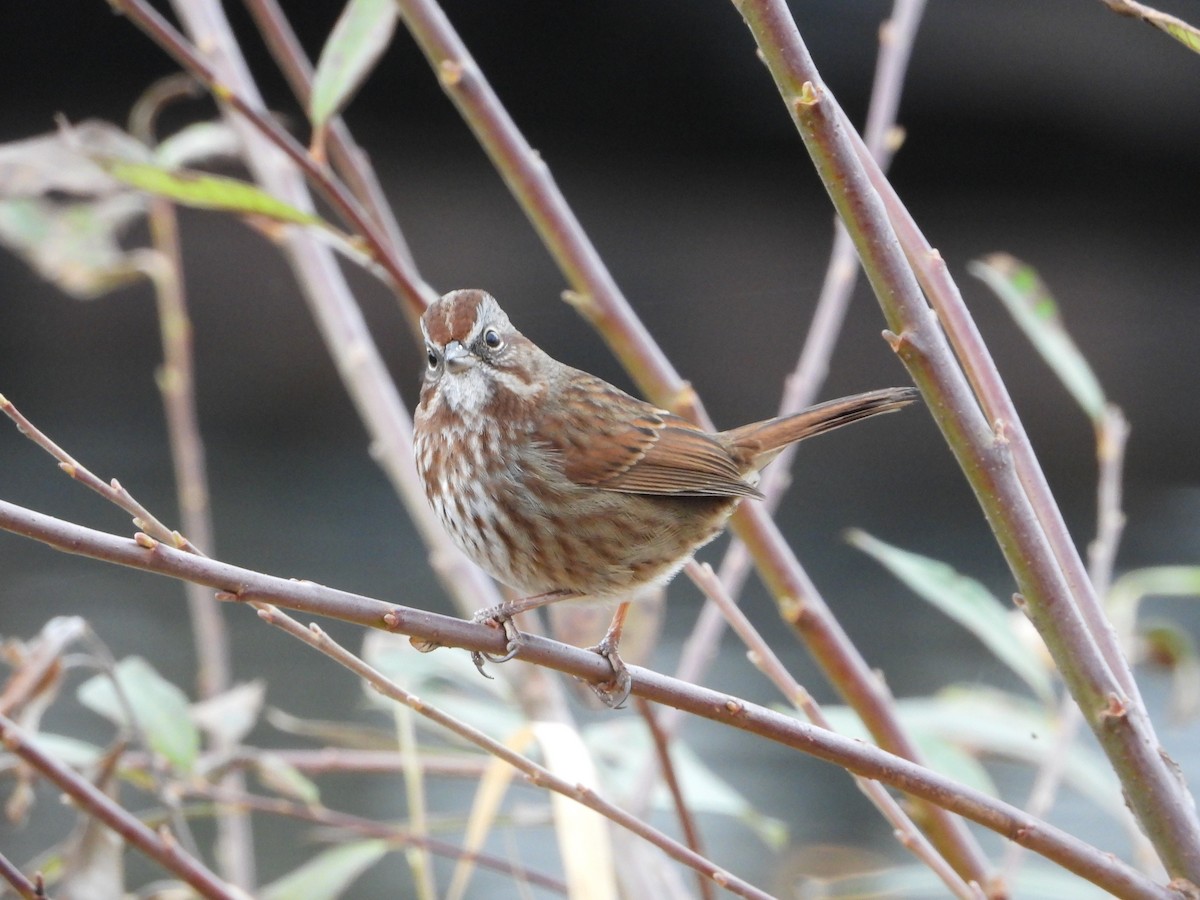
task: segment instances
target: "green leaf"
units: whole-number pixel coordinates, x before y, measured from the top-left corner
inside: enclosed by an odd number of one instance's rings
[[[914,730],[937,734],[975,753],[1021,761],[1031,766],[1041,766],[1051,753],[1066,752],[1067,762],[1062,768],[1063,781],[1119,821],[1124,821],[1125,811],[1119,784],[1107,763],[1091,744],[1076,739],[1064,751],[1055,740],[1059,727],[1056,715],[1037,703],[1002,691],[978,686],[954,686],[931,698],[911,698],[899,702],[901,720]]]
[[[926,764],[932,769],[991,796],[999,795],[995,783],[975,752],[958,742],[937,731],[924,728],[918,723],[908,721],[906,727],[917,745]],[[839,734],[873,744],[874,740],[855,711],[845,706],[826,706],[821,707],[831,729]],[[779,707],[781,712],[796,717],[800,717],[796,709]],[[897,708],[900,716],[907,701],[900,700]]]
[[[795,892],[797,896],[826,898],[830,900],[841,898],[888,898],[892,900],[922,900],[926,898],[947,896],[945,885],[929,867],[915,863],[863,872],[836,873],[828,875],[804,873],[798,880]],[[1059,868],[1031,860],[1020,867],[1009,887],[1009,895],[1027,900],[1102,900],[1112,897],[1109,893],[1084,881],[1079,877]]]
[[[1061,776],[1066,784],[1120,822],[1126,820],[1120,786],[1105,760],[1088,741],[1075,740],[1064,750],[1055,739],[1060,727],[1056,712],[1032,700],[995,689],[973,685],[950,687],[933,696],[896,700],[897,715],[923,751],[931,751],[931,767],[995,796],[995,785],[980,766],[976,773],[960,770],[959,763],[936,748],[949,744],[976,759],[987,757],[1008,759],[1036,767],[1042,765],[1052,753],[1067,753]],[[836,731],[850,737],[872,741],[855,712],[844,706],[823,707],[823,711]],[[946,759],[953,764],[944,768]]]
[[[1111,9],[1120,14],[1139,18],[1170,35],[1193,52],[1200,53],[1200,30],[1178,18],[1133,0],[1103,0]]]
[[[172,170],[187,166],[219,159],[237,159],[240,152],[241,144],[234,129],[227,123],[220,121],[208,121],[189,124],[162,140],[154,149],[154,162],[167,169]]]
[[[82,704],[122,727],[134,727],[142,733],[150,749],[167,759],[177,772],[186,773],[191,771],[199,752],[200,744],[199,731],[190,717],[188,701],[182,690],[159,675],[147,661],[139,657],[130,657],[118,662],[110,678],[108,674],[97,675],[80,685],[77,696]],[[129,723],[128,712],[133,714],[135,722]],[[114,685],[114,680],[120,688],[120,695]]]
[[[389,44],[395,28],[398,14],[395,0],[349,0],[321,52],[314,76],[310,104],[310,120],[315,128],[321,128],[343,108],[379,60]]]
[[[265,751],[255,758],[255,773],[261,783],[278,794],[311,805],[319,803],[319,790],[315,782],[310,779],[279,755]]]
[[[362,657],[371,665],[406,690],[418,696],[425,702],[467,722],[498,740],[504,740],[527,722],[514,700],[507,680],[481,678],[468,653],[445,648],[425,654],[415,649],[406,637],[370,630],[364,638]],[[368,688],[365,692],[369,702],[390,709],[395,705],[393,701]]]
[[[846,535],[850,543],[874,558],[917,594],[972,633],[1002,662],[1027,684],[1041,700],[1049,703],[1053,697],[1050,674],[1035,650],[1022,640],[1015,629],[1009,609],[999,601],[978,581],[962,575],[945,563],[895,547],[858,530],[852,530]]]
[[[339,845],[320,853],[298,868],[261,889],[259,893],[260,900],[334,900],[342,895],[358,877],[386,854],[388,846],[384,840],[369,840]]]
[[[1129,637],[1133,636],[1141,602],[1145,597],[1153,595],[1170,596],[1200,596],[1200,566],[1159,566],[1138,569],[1127,572],[1115,581],[1106,600],[1106,607],[1118,636]]]
[[[189,170],[170,170],[156,165],[128,161],[112,157],[96,157],[96,162],[113,177],[130,186],[190,207],[262,216],[284,223],[321,226],[332,229],[318,216],[298,209],[274,197],[253,184],[236,179]]]
[[[140,277],[141,273],[118,242],[119,234],[126,224],[144,213],[144,199],[127,192],[74,203],[63,203],[35,197],[0,200],[0,243],[19,255],[36,273],[79,300],[93,299]]]
[[[1176,722],[1194,719],[1200,707],[1200,658],[1195,641],[1187,630],[1168,620],[1152,620],[1139,623],[1139,632],[1145,652],[1151,662],[1168,668],[1172,676],[1171,715]]]
[[[752,830],[764,844],[780,851],[787,843],[787,825],[780,820],[766,816],[709,767],[683,741],[677,740],[671,744],[671,758],[686,802],[693,811],[719,814],[736,818]],[[626,795],[635,788],[642,774],[647,759],[654,756],[653,740],[640,720],[610,719],[587,727],[584,733],[585,740],[603,775],[603,781],[616,795]],[[667,789],[660,784],[652,800],[659,809],[672,809],[673,805]]]
[[[1105,395],[1092,369],[1065,329],[1053,298],[1033,268],[1006,254],[994,254],[982,260],[969,263],[968,271],[989,286],[1003,303],[1027,337],[1089,417],[1097,422],[1103,417],[1106,404]]]

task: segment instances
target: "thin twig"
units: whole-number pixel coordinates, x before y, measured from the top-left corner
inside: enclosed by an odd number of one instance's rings
[[[952,284],[939,260],[906,258],[879,192],[891,190],[829,91],[825,88],[783,0],[744,0],[740,7],[836,207],[847,224],[890,327],[889,341],[916,381],[987,516],[1033,620],[1125,789],[1126,795],[1168,869],[1174,875],[1200,882],[1200,824],[1192,798],[1163,753],[1144,707],[1127,682],[1128,667],[1095,598],[1040,469],[985,348],[969,360],[977,375],[987,375],[988,413],[1000,412],[985,418],[941,328],[962,338],[979,335],[962,303],[939,306],[936,318],[924,299],[912,267]],[[935,303],[948,304],[951,296],[942,294]]]
[[[153,251],[136,254],[155,287],[164,362],[156,378],[163,400],[182,528],[193,545],[211,552],[213,545],[213,530],[204,449],[196,405],[192,326],[186,302],[177,217],[173,203],[153,196],[147,209]],[[197,667],[197,695],[206,700],[227,691],[232,683],[232,663],[228,635],[220,604],[200,586],[189,584],[185,586]],[[216,860],[224,878],[251,891],[256,883],[253,831],[248,817],[236,811],[224,811],[216,817]],[[216,751],[229,753],[234,745],[219,728],[211,735]],[[229,773],[229,789],[245,789],[242,773]]]
[[[724,585],[709,565],[691,561],[686,568],[686,573],[708,599],[719,607],[725,619],[749,650],[750,659],[772,682],[789,703],[801,711],[814,725],[827,730],[833,730],[819,705],[807,690],[795,680],[746,615],[724,589]],[[981,886],[975,882],[967,883],[935,848],[894,798],[876,781],[854,775],[855,784],[892,826],[897,840],[938,877],[952,894],[965,900],[979,900],[985,896]]]
[[[199,860],[183,851],[169,831],[161,829],[157,834],[100,790],[62,763],[40,750],[23,729],[6,716],[0,715],[0,743],[65,793],[86,813],[108,826],[125,841],[193,887],[201,896],[221,900],[248,900],[247,895],[239,889],[224,882]]]
[[[1096,536],[1089,547],[1089,577],[1099,596],[1106,596],[1112,581],[1116,555],[1125,521],[1121,503],[1124,457],[1129,427],[1120,409],[1110,403],[1095,424],[1098,471]],[[1069,694],[1063,696],[1057,717],[1058,726],[1044,759],[1037,770],[1024,807],[1033,815],[1044,817],[1052,806],[1069,758],[1069,750],[1084,719]],[[1022,858],[1021,847],[1008,845],[1000,869],[1009,883],[1013,882]],[[1135,826],[1130,831],[1132,842],[1144,844],[1146,839]]]
[[[299,168],[353,229],[361,235],[373,257],[384,269],[408,304],[406,308],[414,320],[431,298],[431,291],[421,280],[409,262],[400,256],[374,219],[362,208],[357,199],[327,168],[319,163],[272,118],[264,113],[260,103],[250,102],[244,89],[238,90],[221,80],[215,70],[206,63],[199,53],[164,17],[142,0],[107,0],[115,11],[126,16],[169,53],[182,66],[211,90],[219,101],[229,104]]]
[[[23,872],[0,851],[0,876],[25,900],[47,900],[40,872],[36,877],[36,883],[25,876]]]
[[[708,860],[639,819],[605,801],[592,790],[580,784],[572,784],[460,720],[420,700],[333,640],[315,624],[305,628],[299,622],[276,609],[268,608],[258,611],[264,621],[307,643],[365,680],[383,695],[401,703],[522,772],[534,784],[549,789],[582,804],[650,842],[674,859],[696,870],[724,888],[740,896],[768,899],[770,895],[724,871]]]
[[[834,242],[821,291],[796,367],[786,380],[777,416],[799,412],[815,400],[827,370],[859,272],[856,250],[839,219],[834,228]],[[894,147],[887,137],[895,130],[896,115],[908,61],[926,0],[896,0],[890,18],[880,28],[880,48],[868,110],[864,141],[885,172]],[[706,603],[686,643],[675,675],[685,680],[698,681],[713,656],[723,630],[723,620],[713,605]],[[790,470],[798,445],[786,448],[765,471],[759,486],[767,509],[774,510],[790,480]],[[733,540],[718,569],[727,593],[735,599],[741,592],[751,561],[743,541]],[[670,731],[679,719],[668,711],[664,726]]]
[[[981,792],[887,752],[837,735],[731,696],[678,680],[632,665],[633,693],[772,740],[880,781],[966,817],[1015,840],[1121,897],[1171,897],[1172,892],[1153,883],[1123,862],[1038,819]],[[28,537],[63,551],[163,575],[195,581],[218,590],[224,599],[273,603],[286,608],[409,635],[418,642],[502,654],[508,639],[497,629],[306,582],[279,578],[186,553],[142,535],[130,541],[0,501],[0,529]],[[518,658],[599,684],[611,679],[611,665],[595,653],[527,634]]]
[[[396,0],[403,20],[432,66],[441,83],[512,192],[573,289],[565,297],[593,325],[644,392],[657,403],[712,429],[697,393],[676,372],[629,305],[555,183],[547,165],[524,138],[435,0]],[[826,675],[863,719],[882,746],[913,759],[921,759],[916,744],[905,733],[875,675],[851,643],[765,510],[745,503],[733,516],[730,527],[747,545],[768,586],[786,614],[803,614],[802,637]],[[979,846],[964,825],[936,809],[930,809],[930,827],[940,850],[970,877],[985,881],[987,865]]]
[[[683,793],[670,752],[670,737],[660,728],[654,709],[643,699],[638,696],[635,700],[635,708],[645,723],[654,745],[660,774],[672,798],[686,844],[693,852],[703,856],[703,851],[698,830],[686,798]],[[703,900],[713,900],[712,882],[697,873],[699,893]]]
[[[189,784],[184,789],[185,794],[212,800],[219,805],[288,817],[369,838],[382,840],[401,847],[419,846],[432,853],[449,859],[467,859],[482,867],[560,894],[567,894],[566,886],[561,880],[488,853],[468,851],[457,845],[425,835],[417,835],[390,824],[310,804],[300,803],[277,797],[266,797],[245,792],[218,788],[210,789],[200,784]]]

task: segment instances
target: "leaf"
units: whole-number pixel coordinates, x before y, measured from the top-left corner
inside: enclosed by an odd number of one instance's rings
[[[671,744],[671,756],[684,797],[692,810],[729,816],[737,819],[750,828],[764,844],[780,851],[787,843],[786,823],[763,815],[745,798],[708,766],[680,739]],[[652,739],[643,724],[632,720],[608,720],[588,727],[585,731],[585,740],[603,774],[603,781],[613,795],[628,795],[635,790],[646,763],[654,754]],[[660,785],[653,799],[655,806],[661,809],[673,809],[673,803],[666,788]]]
[[[278,755],[269,752],[259,753],[255,760],[255,772],[259,781],[277,794],[311,805],[318,804],[320,799],[318,786],[294,766]]]
[[[368,840],[343,844],[323,851],[293,871],[259,890],[260,900],[334,900],[342,895],[358,877],[386,854],[389,845],[383,840]]]
[[[1138,18],[1165,32],[1194,52],[1200,53],[1200,30],[1180,19],[1133,0],[1103,0],[1112,10],[1120,14]]]
[[[917,594],[972,633],[1002,662],[1027,684],[1041,700],[1049,703],[1053,698],[1050,675],[1037,653],[1021,640],[1015,629],[1008,609],[977,581],[962,575],[945,563],[895,547],[856,529],[846,533],[849,542],[878,561]]]
[[[370,664],[406,690],[421,697],[422,701],[465,721],[498,740],[503,740],[525,724],[525,720],[506,680],[481,678],[468,653],[445,649],[425,653],[415,650],[407,638],[372,630],[364,637],[362,657]],[[367,688],[365,692],[369,702],[389,709],[395,702]]]
[[[826,898],[830,900],[841,898],[888,898],[892,900],[921,900],[925,898],[947,896],[945,885],[928,866],[914,863],[862,872],[838,873],[827,875],[804,873],[796,887],[797,896]],[[1080,877],[1059,868],[1031,860],[1021,866],[1011,881],[1009,895],[1027,900],[1102,900],[1112,895],[1083,881]]]
[[[317,225],[334,230],[317,215],[300,210],[276,198],[249,182],[185,169],[173,170],[147,163],[134,162],[114,157],[99,156],[93,158],[105,171],[126,185],[189,207],[260,216],[290,224]]]
[[[446,900],[462,900],[466,895],[476,868],[476,862],[472,855],[482,850],[499,815],[506,792],[518,774],[515,768],[498,757],[492,757],[478,783],[464,830],[462,842],[464,854],[457,862],[450,882],[445,893]],[[533,741],[533,732],[528,728],[520,728],[505,740],[504,744],[519,753],[524,753],[528,744]]]
[[[145,200],[127,192],[76,203],[56,202],[41,198],[20,198],[0,201],[0,243],[19,255],[37,274],[78,299],[93,299],[140,277],[140,271],[117,241],[125,225],[144,213]]]
[[[159,165],[171,170],[203,162],[211,162],[218,159],[235,159],[239,157],[241,144],[231,125],[221,121],[193,122],[161,141],[154,150],[154,161]]]
[[[81,809],[76,815],[75,825],[64,846],[62,878],[55,884],[56,895],[65,898],[100,897],[123,897],[126,893],[124,858],[125,844],[120,832]],[[116,771],[120,750],[115,748],[102,762],[101,771],[93,776],[94,785],[110,800],[116,802],[119,792],[119,781]]]
[[[314,76],[310,101],[310,119],[315,129],[323,128],[346,104],[377,63],[391,41],[398,15],[398,9],[394,0],[348,0],[321,52]]]
[[[256,724],[262,711],[266,690],[265,682],[260,679],[237,685],[214,697],[193,705],[192,710],[193,720],[213,738],[219,738],[218,743],[235,744],[241,741]]]
[[[200,746],[199,731],[190,717],[187,697],[178,687],[165,679],[145,660],[139,657],[128,657],[115,666],[111,677],[107,674],[96,675],[80,685],[77,695],[81,703],[119,726],[139,730],[152,751],[166,758],[177,772],[186,773],[191,771],[198,755]],[[127,715],[131,710],[135,721],[131,723]],[[120,688],[120,695],[114,685],[114,680]]]
[[[1172,676],[1171,715],[1176,722],[1194,718],[1200,708],[1200,655],[1192,635],[1176,623],[1168,620],[1157,619],[1139,622],[1139,633],[1143,646],[1143,652],[1152,663],[1168,668]]]
[[[1200,566],[1159,566],[1138,569],[1127,572],[1115,581],[1106,600],[1106,607],[1118,635],[1132,635],[1135,631],[1136,622],[1142,600],[1149,595],[1176,596],[1200,596]]]
[[[1035,701],[991,688],[976,686],[953,686],[933,696],[896,700],[897,715],[923,751],[949,744],[976,759],[987,757],[1015,760],[1034,767],[1043,765],[1051,753],[1066,753],[1066,764],[1062,766],[1063,781],[1121,823],[1127,820],[1119,785],[1106,762],[1089,742],[1073,741],[1064,751],[1055,738],[1060,727],[1056,714]],[[856,714],[846,706],[826,706],[822,710],[838,733],[866,741],[872,740]],[[944,756],[930,766],[996,797],[996,787],[982,767],[976,765],[977,775],[943,767]]]
[[[1006,254],[995,254],[968,264],[968,271],[988,285],[1003,303],[1035,348],[1048,364],[1087,415],[1098,423],[1104,414],[1106,403],[1105,395],[1092,369],[1065,329],[1055,302],[1033,268]]]
[[[607,820],[597,812],[555,791],[549,796],[555,824],[555,834],[568,888],[568,895],[572,897],[594,897],[598,900],[618,897],[614,852]],[[533,723],[532,730],[542,752],[545,766],[556,776],[571,784],[597,791],[599,786],[595,762],[579,731],[571,726],[556,722],[542,721]]]
[[[89,153],[133,159],[145,159],[148,155],[147,149],[132,137],[113,124],[99,120],[88,120],[61,130],[18,141],[0,145],[0,197],[9,199],[41,197],[53,191],[80,197],[104,196],[122,190],[121,186],[89,157]]]
[[[934,730],[930,730],[914,722],[906,722],[906,727],[929,768],[992,796],[998,796],[996,784],[980,760],[978,752],[951,738]],[[821,708],[831,728],[839,734],[873,744],[874,740],[855,711],[845,706],[825,706]],[[780,712],[798,717],[797,709],[780,707]],[[901,716],[905,701],[900,700],[897,710]]]

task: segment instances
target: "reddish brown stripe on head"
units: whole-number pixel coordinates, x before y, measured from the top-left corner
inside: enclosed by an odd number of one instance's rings
[[[455,339],[466,344],[480,321],[481,314],[486,312],[487,308],[496,306],[494,299],[485,291],[474,289],[462,289],[445,294],[431,305],[424,314],[422,321],[428,339],[437,346],[444,346]]]

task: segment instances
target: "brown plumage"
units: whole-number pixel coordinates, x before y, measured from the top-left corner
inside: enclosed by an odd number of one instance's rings
[[[913,402],[916,392],[905,388],[878,390],[820,404],[797,414],[712,433],[626,393],[596,377],[556,361],[517,331],[492,296],[481,290],[460,290],[445,295],[428,308],[422,320],[429,362],[415,419],[416,462],[432,507],[458,546],[492,576],[531,597],[482,614],[505,625],[515,645],[517,639],[508,619],[517,612],[570,596],[622,597],[638,587],[671,578],[696,550],[719,534],[736,505],[745,497],[758,497],[757,473],[791,443]]]

